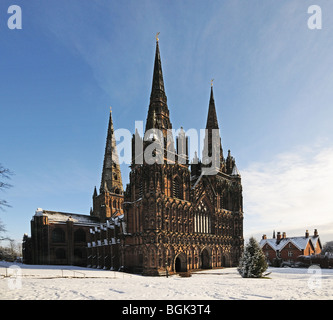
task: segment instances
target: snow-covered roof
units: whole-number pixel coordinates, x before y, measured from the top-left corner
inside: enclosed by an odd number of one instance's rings
[[[60,223],[65,222],[69,220],[73,221],[76,224],[86,224],[90,225],[91,224],[95,224],[99,222],[99,220],[97,217],[93,217],[88,215],[69,213],[59,212],[44,210],[42,212],[38,210],[38,215],[42,215],[48,217],[49,222]]]
[[[295,246],[301,250],[304,250],[308,244],[308,243],[311,239],[311,237],[293,237],[295,238],[291,238],[292,242]]]
[[[236,165],[237,164],[235,164],[232,171],[231,175],[234,176],[240,176],[240,173]]]
[[[278,240],[274,238],[272,239],[262,239],[259,244],[262,247],[267,244],[271,246],[275,251],[279,250],[279,251],[283,249],[288,243],[292,243],[293,244],[300,250],[304,250],[308,244],[310,240],[314,248],[316,248],[319,238],[319,236],[311,236],[307,237],[303,236],[305,237],[297,237],[281,238],[280,241],[276,241]]]
[[[35,216],[42,216],[43,214],[43,209],[41,208],[37,208],[36,213],[35,211]]]
[[[314,247],[316,248],[316,247],[318,243],[319,242],[320,242],[319,236],[312,236],[311,239],[312,242]]]
[[[289,239],[281,239],[281,241],[279,242],[276,241],[276,239],[262,239],[259,244],[260,244],[261,248],[262,247],[267,244],[271,246],[273,250],[281,250],[289,241]]]

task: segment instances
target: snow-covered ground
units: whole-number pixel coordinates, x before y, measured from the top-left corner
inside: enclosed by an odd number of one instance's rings
[[[8,263],[0,262],[0,299],[45,299],[49,300],[60,299],[95,299],[128,300],[132,299],[163,300],[194,300],[225,299],[326,299],[333,299],[333,269],[268,268],[269,279],[245,279],[240,276],[235,268],[216,269],[202,271],[192,274],[192,277],[185,278],[175,275],[168,278],[164,277],[146,277],[118,272],[66,266],[36,266],[19,264],[15,268]]]

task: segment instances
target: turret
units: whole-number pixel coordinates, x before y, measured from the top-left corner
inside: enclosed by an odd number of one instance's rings
[[[178,154],[178,162],[182,164],[188,164],[188,137],[186,137],[185,132],[183,129],[183,127],[182,126],[177,137],[176,138],[177,156]]]

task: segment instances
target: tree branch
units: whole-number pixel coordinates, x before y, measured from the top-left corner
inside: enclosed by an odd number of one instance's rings
[[[8,169],[3,167],[1,163],[0,165],[0,178],[3,179],[10,179],[10,175],[11,176],[14,174]],[[0,190],[2,191],[11,187],[12,187],[12,185],[8,183],[1,181],[0,182]],[[0,210],[4,211],[3,207],[11,207],[6,200],[1,200],[0,198]]]
[[[11,176],[13,175],[13,171],[12,173],[9,169],[5,168],[0,164],[0,176],[3,178],[10,179],[10,175]]]

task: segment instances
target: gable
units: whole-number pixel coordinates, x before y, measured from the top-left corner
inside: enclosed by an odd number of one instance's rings
[[[311,239],[310,240],[312,244],[314,249],[318,248],[318,245],[321,251],[322,247],[322,246],[319,236],[315,237],[313,236],[309,238]]]
[[[215,199],[216,194],[214,189],[208,177],[206,176],[201,175],[196,182],[192,188],[194,195],[194,203],[197,203],[196,204],[206,198],[206,201],[209,202],[209,205],[213,211]]]
[[[265,240],[261,240],[259,244],[261,246],[262,250],[271,250],[275,252],[276,251],[275,249],[269,241]]]

